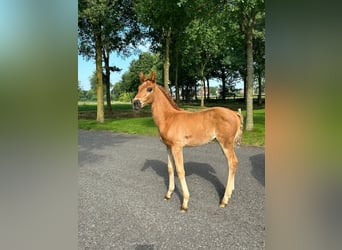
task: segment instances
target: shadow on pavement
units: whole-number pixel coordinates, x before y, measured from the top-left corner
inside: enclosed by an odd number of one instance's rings
[[[112,133],[108,131],[96,131],[96,134],[92,131],[84,130],[78,130],[78,166],[81,167],[90,163],[95,163],[99,161],[103,156],[99,151],[107,147],[114,147],[126,142],[134,137],[121,134]]]
[[[154,250],[154,245],[152,244],[140,244],[136,246],[135,249],[136,250]]]
[[[259,183],[265,186],[265,154],[258,154],[250,157],[250,160],[252,165],[252,169],[251,173],[255,179],[256,178],[259,182]]]
[[[194,174],[201,177],[211,183],[215,188],[217,192],[219,200],[221,199],[225,191],[225,187],[216,176],[216,172],[214,168],[208,164],[203,163],[191,162],[184,162],[185,170],[186,177]],[[167,168],[167,163],[157,160],[146,160],[143,167],[142,167],[141,171],[145,171],[146,169],[151,168],[160,176],[164,178],[164,182],[166,187],[165,192],[167,191],[169,180]],[[176,193],[180,200],[182,202],[182,197],[181,193],[176,185],[174,193]],[[175,171],[175,177],[177,177],[177,173]]]

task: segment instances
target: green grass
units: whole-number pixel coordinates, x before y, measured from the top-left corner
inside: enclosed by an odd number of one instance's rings
[[[78,120],[78,127],[81,129],[108,130],[118,132],[132,134],[137,134],[153,136],[158,136],[158,130],[153,121],[152,117],[143,117],[141,118],[126,118],[106,119],[104,123],[102,124],[97,123],[95,120]],[[265,109],[258,109],[254,111],[254,127],[253,131],[243,130],[242,145],[265,146]],[[127,103],[120,103],[118,104],[113,104],[112,106],[113,110],[121,110],[123,111],[132,110],[131,104]],[[96,104],[79,104],[79,111],[96,111]],[[190,110],[196,110],[200,107],[187,105],[181,107]],[[246,120],[246,111],[241,112]]]
[[[265,112],[264,108],[259,110],[254,110],[254,114],[253,119],[254,123],[254,127],[253,131],[248,131],[244,130],[243,133],[242,140],[241,144],[243,145],[264,146],[265,144]],[[245,123],[246,115],[246,111],[243,111],[242,113],[244,117],[244,121]]]
[[[108,130],[116,132],[119,132],[131,134],[137,134],[153,136],[158,136],[158,130],[154,123],[152,117],[145,117],[143,118],[127,118],[111,119],[105,120],[104,124],[100,124],[93,120],[79,120],[78,127],[82,129]]]
[[[80,101],[79,103],[78,101],[78,111],[96,111],[97,109],[97,103],[95,102],[84,102]],[[115,110],[132,110],[132,104],[130,103],[125,103],[116,102],[112,103],[112,109]],[[107,104],[104,104],[104,108],[106,111],[107,107]]]

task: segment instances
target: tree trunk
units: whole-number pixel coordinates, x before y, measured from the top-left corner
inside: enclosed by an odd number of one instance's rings
[[[226,94],[226,81],[225,72],[223,68],[221,71],[221,77],[222,85],[221,96],[223,101],[225,100]]]
[[[206,100],[206,89],[205,80],[203,77],[202,81],[203,81],[202,85],[203,85],[202,89],[203,87],[203,95],[202,93],[203,97],[203,100]]]
[[[188,85],[187,84],[186,91],[186,97],[188,102],[192,100],[193,96],[192,95],[192,87]],[[197,98],[197,95],[195,95],[195,98]]]
[[[110,86],[110,73],[109,58],[109,54],[110,52],[107,48],[106,51],[104,55],[105,69],[105,80],[104,82],[106,86],[106,93],[107,109],[108,111],[112,111],[111,103]]]
[[[245,104],[248,102],[246,101],[247,99],[247,93],[246,95],[247,91],[247,80],[246,76],[243,76],[243,82],[244,86],[243,91],[243,99]]]
[[[210,87],[209,78],[207,78],[207,91],[208,89],[207,96],[207,100],[211,99],[210,98]]]
[[[167,92],[170,92],[169,87],[169,73],[170,63],[169,52],[171,36],[171,25],[168,30],[166,35],[165,46],[165,53],[164,70],[164,87]]]
[[[197,83],[195,83],[194,88],[194,93],[196,102],[198,100],[197,89]]]
[[[176,60],[175,76],[175,89],[176,103],[179,103],[179,93],[178,78],[178,69],[179,63],[178,65],[178,60]]]
[[[178,77],[179,60],[178,57],[179,59],[179,50],[178,43],[176,43],[175,46],[175,59],[176,57],[175,62],[175,83],[174,81],[175,87],[175,91],[176,103],[179,103],[179,94]]]
[[[103,93],[103,89],[102,68],[102,46],[101,35],[102,34],[99,33],[95,34],[95,38],[96,58],[96,82],[97,102],[97,122],[102,123],[104,122],[104,110]]]
[[[254,72],[253,61],[253,53],[252,32],[252,28],[249,26],[247,31],[245,35],[246,36],[247,54],[247,74],[246,85],[247,89],[246,94],[246,130],[249,131],[253,130],[254,126],[253,115],[253,76]]]
[[[203,63],[201,66],[200,77],[201,75],[200,85],[200,89],[201,97],[200,95],[201,101],[201,107],[204,107],[204,90],[205,90],[204,86],[205,88],[204,83],[204,67],[205,67]]]
[[[262,84],[261,73],[262,72],[258,71],[258,104],[261,105],[262,105]]]
[[[190,99],[189,87],[189,84],[187,84],[185,90],[185,98],[188,103]]]
[[[200,82],[200,89],[201,97],[200,95],[201,103],[201,107],[204,107],[204,84],[203,77]]]

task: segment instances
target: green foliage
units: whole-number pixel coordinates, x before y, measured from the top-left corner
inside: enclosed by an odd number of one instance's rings
[[[188,93],[189,87],[194,88],[197,81],[203,77],[210,78],[214,77],[222,80],[226,90],[233,87],[238,81],[245,80],[247,75],[246,50],[246,45],[241,27],[242,20],[246,20],[246,14],[253,13],[254,8],[259,11],[256,19],[254,32],[256,39],[260,37],[260,49],[255,60],[255,65],[259,67],[261,73],[265,72],[261,65],[265,62],[257,59],[264,57],[264,49],[262,49],[264,42],[264,14],[264,0],[211,1],[197,0],[160,1],[150,0],[143,0],[136,3],[135,7],[138,13],[139,20],[145,25],[149,27],[150,33],[148,34],[152,40],[154,45],[159,45],[159,47],[153,47],[164,56],[164,46],[165,33],[169,27],[171,27],[170,70],[170,76],[171,84],[176,81],[175,73],[177,75],[178,87],[186,87]],[[154,12],[149,11],[153,5]]]
[[[78,0],[78,49],[79,53],[88,59],[95,59],[96,63],[96,86],[98,107],[97,118],[98,122],[103,122],[103,83],[105,87],[108,106],[110,109],[110,71],[118,70],[117,67],[109,65],[109,61],[110,53],[115,51],[119,53],[122,52],[128,54],[132,48],[136,47],[142,36],[140,30],[140,26],[136,20],[136,16],[133,11],[133,0]],[[104,60],[105,66],[105,74],[103,73],[102,64]]]
[[[92,75],[89,77],[90,85],[91,90],[96,91],[96,71],[94,71]]]
[[[186,21],[187,15],[184,8],[181,8],[177,5],[179,0],[170,0],[166,1],[154,0],[141,0],[135,2],[134,7],[138,17],[138,20],[145,26],[150,28],[148,32],[148,36],[157,44],[162,44],[165,37],[164,37],[170,26],[171,28],[171,32],[177,33],[178,30],[183,29],[186,25]]]
[[[222,25],[216,25],[211,22],[204,22],[199,19],[194,19],[189,25],[184,33],[187,35],[186,44],[184,51],[184,53],[189,54],[191,53],[191,59],[197,61],[195,62],[200,62],[204,60],[208,60],[210,56],[214,56],[219,53],[220,45],[220,40],[218,40],[219,35],[223,30],[221,29]]]
[[[138,60],[133,60],[130,65],[129,70],[128,72],[123,75],[122,80],[124,86],[126,91],[136,91],[138,87],[140,84],[139,73],[143,71],[146,75],[150,75],[149,74],[152,69],[156,71],[157,73],[156,78],[157,76],[157,82],[160,82],[161,80],[162,67],[162,63],[160,59],[159,54],[152,54],[147,52],[143,52],[145,53],[140,54]]]
[[[134,97],[132,93],[136,92],[138,87],[140,84],[139,73],[144,72],[148,76],[151,70],[156,71],[157,82],[161,83],[162,77],[162,62],[160,58],[159,54],[154,54],[146,52],[140,54],[138,60],[133,60],[130,64],[129,71],[124,73],[122,76],[122,80],[114,85],[113,92],[115,101],[119,99],[122,93],[130,93]]]
[[[121,93],[122,92],[124,92],[122,85],[122,81],[115,83],[113,89],[112,87],[111,95],[113,98],[113,100],[118,100]]]
[[[129,0],[79,0],[78,3],[78,47],[79,53],[89,59],[95,58],[95,34],[101,34],[102,36],[103,49],[109,49],[109,51],[123,52],[127,54],[136,47],[142,37],[142,33],[139,25],[136,19],[136,15],[133,11],[133,1]]]
[[[154,53],[142,53],[138,59],[132,62],[128,71],[124,73],[120,82],[116,83],[112,91],[115,100],[128,100],[128,93],[135,92],[140,82],[138,76],[141,70],[148,75],[152,68],[157,72],[157,82],[162,85],[164,72],[163,62],[166,58],[166,39],[168,31],[171,31],[169,55],[170,61],[170,75],[171,87],[175,86],[176,82],[180,90],[179,95],[184,99],[191,100],[198,91],[198,81],[204,77],[208,79],[216,78],[222,82],[223,93],[227,96],[233,93],[237,82],[246,81],[247,73],[246,33],[251,23],[253,27],[252,31],[253,43],[253,64],[256,77],[254,81],[259,80],[264,85],[265,37],[265,4],[263,0],[210,1],[200,0],[171,0],[167,1],[151,0],[118,0],[114,1],[104,0],[79,0],[79,52],[91,55],[94,33],[98,28],[97,24],[100,24],[104,44],[111,44],[111,50],[119,51],[137,44],[139,39],[145,36],[151,43],[151,49]]]
[[[121,92],[118,98],[118,101],[121,102],[131,102],[134,96],[134,93],[130,92]]]

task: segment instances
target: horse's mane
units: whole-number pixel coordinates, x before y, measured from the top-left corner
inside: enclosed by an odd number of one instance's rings
[[[174,101],[170,94],[167,92],[166,91],[164,88],[164,87],[161,86],[157,84],[157,85],[163,94],[174,108],[177,110],[181,111],[184,109],[179,108],[177,104]]]

